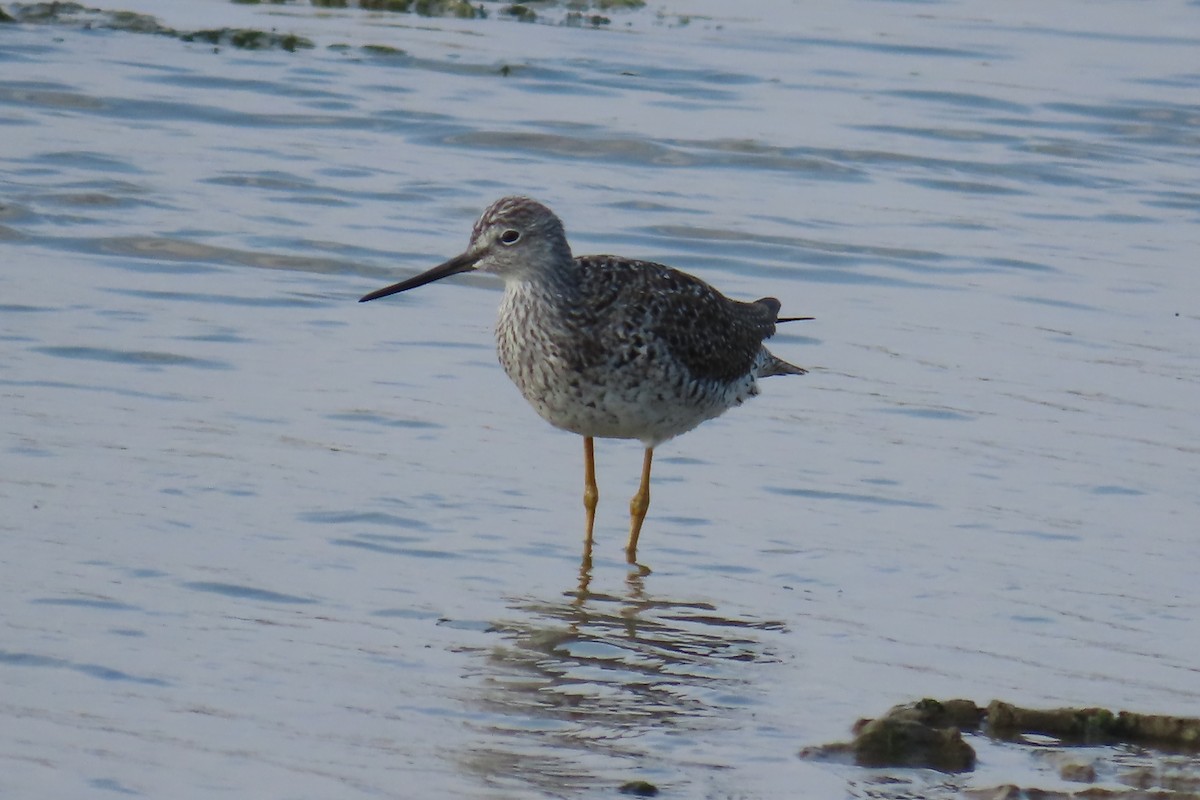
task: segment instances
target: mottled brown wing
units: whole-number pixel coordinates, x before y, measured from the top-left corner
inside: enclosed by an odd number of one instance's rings
[[[763,341],[774,333],[779,304],[777,300],[766,298],[750,303],[731,300],[698,278],[658,263],[624,260],[610,256],[586,256],[578,259],[584,269],[590,297],[597,301],[592,310],[610,319],[606,329],[624,331],[633,336],[639,331],[664,343],[668,352],[698,380],[732,381],[748,372],[757,357]]]

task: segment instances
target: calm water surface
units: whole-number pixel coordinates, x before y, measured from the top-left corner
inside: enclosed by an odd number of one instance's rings
[[[315,49],[246,51],[76,24],[0,26],[0,500],[0,600],[0,795],[18,797],[611,797],[625,780],[649,780],[674,797],[952,796],[1000,784],[1069,788],[1053,768],[1013,748],[976,739],[981,768],[960,778],[799,760],[799,748],[845,738],[853,720],[926,695],[1200,715],[1200,423],[1200,246],[1200,7],[1193,3],[1130,4],[756,3],[752,12],[682,0],[621,16],[603,30],[489,20],[445,20],[288,6],[137,0],[100,6],[152,13],[172,28],[253,27],[309,36]],[[651,574],[629,574],[621,550],[642,453],[634,442],[600,442],[596,563],[581,570],[581,442],[539,421],[496,366],[491,333],[500,287],[480,276],[360,307],[360,294],[459,253],[481,208],[514,191],[542,198],[564,218],[575,249],[659,259],[700,275],[735,297],[779,296],[787,313],[818,317],[782,331],[771,347],[812,374],[767,382],[763,396],[661,449],[641,555]]]

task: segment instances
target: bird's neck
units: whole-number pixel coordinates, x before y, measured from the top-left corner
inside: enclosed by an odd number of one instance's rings
[[[563,301],[570,301],[578,296],[582,282],[580,272],[581,266],[575,258],[567,258],[555,264],[553,268],[539,270],[518,275],[505,276],[506,293],[547,298],[553,297]]]

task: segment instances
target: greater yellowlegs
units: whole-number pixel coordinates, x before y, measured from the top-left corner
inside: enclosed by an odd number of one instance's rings
[[[761,343],[775,332],[776,323],[810,318],[779,318],[780,301],[769,297],[750,302],[732,301],[698,278],[660,264],[603,255],[573,257],[560,219],[547,207],[527,197],[505,197],[492,204],[476,222],[467,251],[435,268],[360,298],[364,302],[412,289],[454,274],[475,270],[495,274],[506,282],[496,330],[499,361],[525,398],[549,424],[584,436],[586,545],[589,554],[598,496],[594,465],[594,437],[640,440],[645,448],[640,485],[630,504],[631,526],[626,552],[629,563],[635,563],[639,535],[649,504],[650,473],[654,448],[758,394],[757,378],[779,375],[801,375],[807,371],[773,356]]]

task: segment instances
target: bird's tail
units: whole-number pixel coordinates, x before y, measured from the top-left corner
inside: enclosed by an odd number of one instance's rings
[[[762,362],[757,373],[758,377],[767,377],[779,375],[802,375],[808,373],[806,369],[782,360],[770,353],[767,349],[763,347],[761,358]]]
[[[756,373],[758,377],[766,377],[778,375],[801,375],[806,374],[807,370],[778,358],[763,347],[759,355]],[[770,313],[773,323],[777,323],[810,320],[814,317],[793,317],[781,318],[777,316],[781,308],[781,304],[778,299],[771,297],[763,297],[753,303]],[[773,324],[768,335],[774,332]]]

